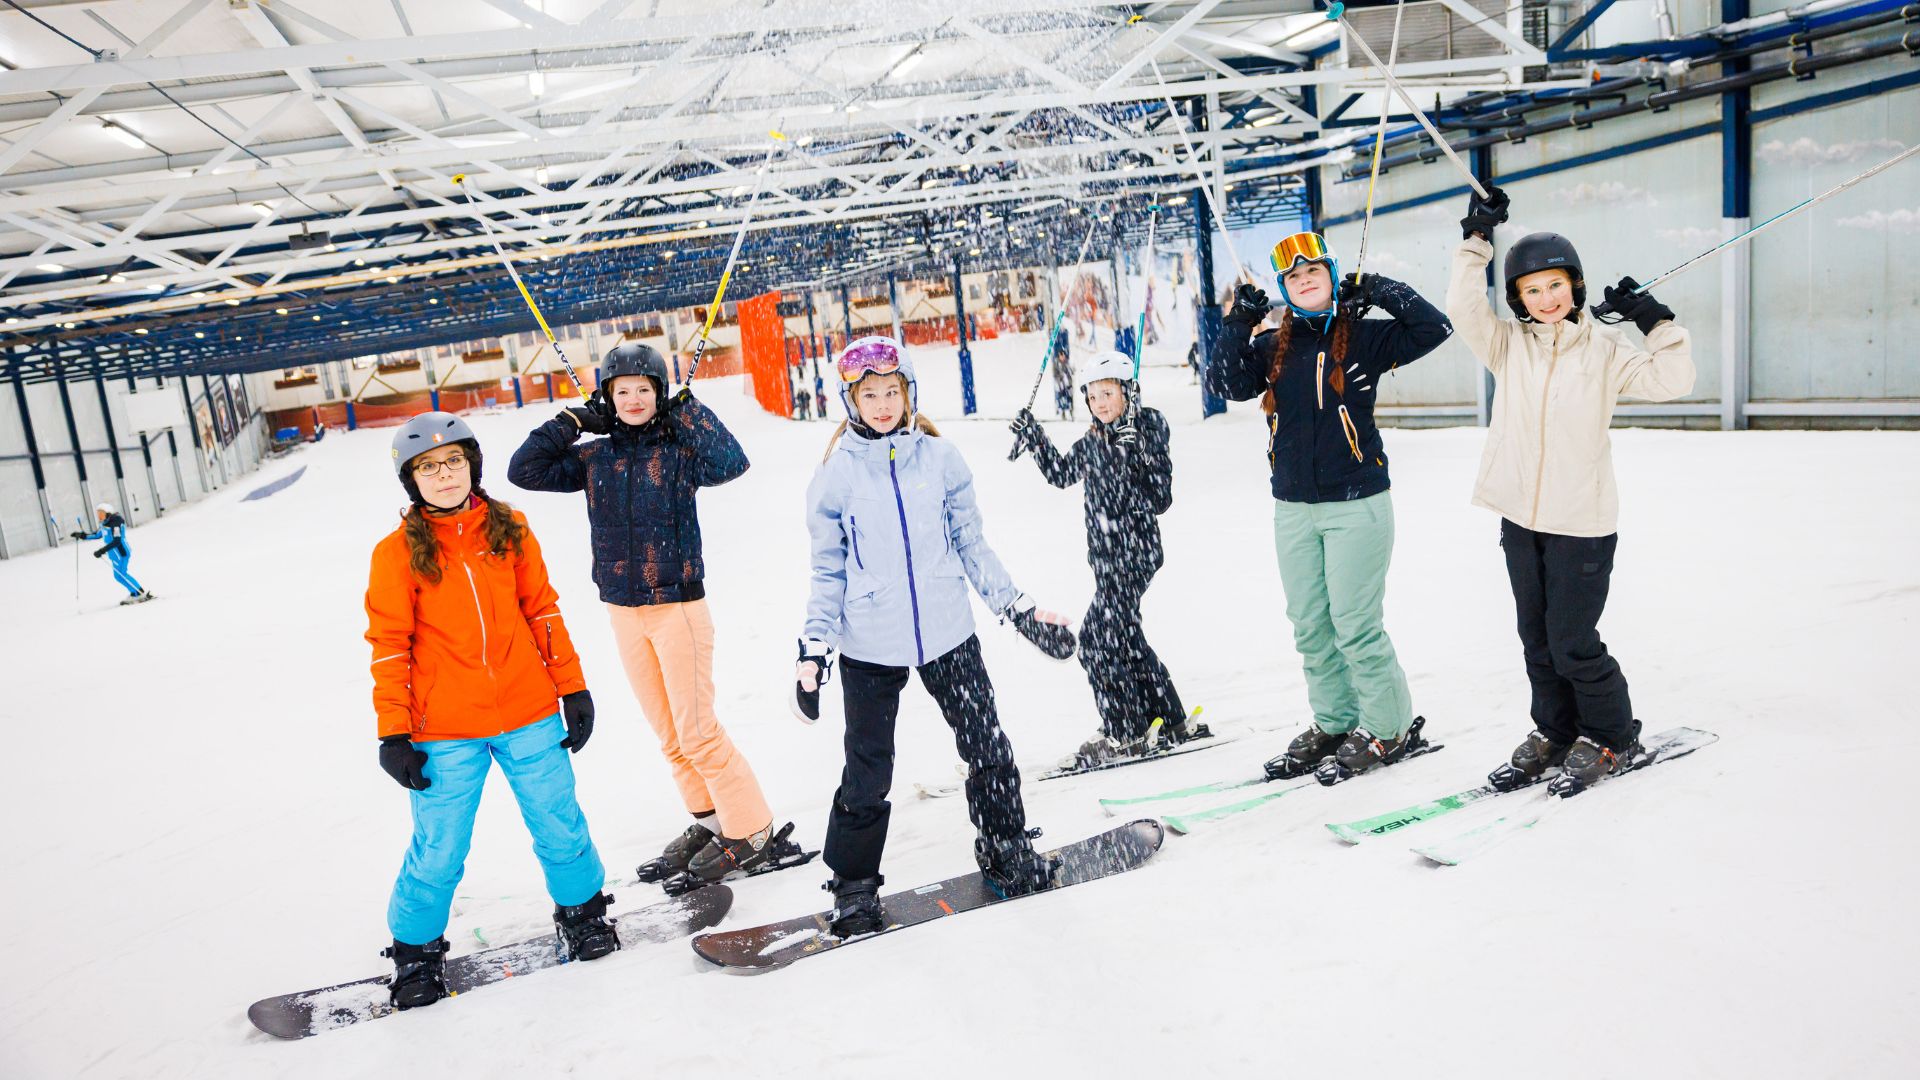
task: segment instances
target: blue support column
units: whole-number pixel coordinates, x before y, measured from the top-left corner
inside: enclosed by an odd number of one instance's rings
[[[842,291],[844,340],[841,345],[842,349],[853,341],[853,332],[850,299],[850,286],[842,285]]]
[[[977,405],[964,300],[962,255],[956,247],[953,263],[953,291],[955,306],[957,338],[959,349],[959,364],[964,415],[974,415],[977,411]]]
[[[1223,315],[1216,289],[1212,240],[1213,221],[1205,191],[1197,186],[1189,200],[1193,208],[1198,265],[1199,303],[1196,310],[1202,372],[1210,364],[1212,352],[1224,329]],[[1204,376],[1201,382],[1202,418],[1224,413],[1227,407],[1225,400],[1207,392]],[[1193,112],[1193,123],[1196,129],[1204,130],[1207,116],[1197,102]]]
[[[1751,325],[1751,242],[1728,249],[1721,257],[1721,400],[1720,417],[1723,430],[1738,430],[1747,427],[1746,407],[1749,388]],[[1742,88],[1723,94],[1721,123],[1722,161],[1723,240],[1742,233],[1751,225],[1751,90]],[[1731,22],[1749,17],[1749,0],[1720,0],[1722,22]],[[1732,77],[1750,69],[1750,60],[1741,57],[1722,64],[1722,77]]]
[[[347,428],[350,432],[357,429],[357,418],[353,401],[348,400],[345,405]]]

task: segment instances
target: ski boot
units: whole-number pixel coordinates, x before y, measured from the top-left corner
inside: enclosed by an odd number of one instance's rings
[[[666,879],[662,884],[667,895],[674,896],[723,880],[738,876],[751,876],[783,869],[810,861],[814,855],[789,838],[796,826],[790,821],[776,832],[771,822],[764,828],[744,839],[732,840],[717,836],[691,858],[685,871]]]
[[[1488,784],[1496,790],[1504,793],[1528,786],[1543,779],[1548,770],[1560,767],[1571,749],[1571,743],[1558,743],[1545,733],[1536,729],[1528,734],[1527,738],[1514,752],[1509,763],[1497,768],[1488,775]]]
[[[975,844],[976,862],[991,887],[1004,898],[1022,895],[1051,888],[1060,865],[1059,857],[1038,852],[1032,845],[1030,836],[1023,833],[1012,837],[977,837]]]
[[[128,606],[147,602],[155,598],[150,591],[143,590],[137,594],[132,594],[120,601],[120,606]]]
[[[448,995],[444,975],[444,963],[449,944],[443,936],[423,945],[411,945],[395,940],[391,946],[382,950],[381,955],[394,961],[395,971],[389,983],[390,999],[395,1008],[402,1010],[430,1005]]]
[[[1564,759],[1561,774],[1548,784],[1549,795],[1565,797],[1576,795],[1614,773],[1631,767],[1643,751],[1639,741],[1640,721],[1635,721],[1625,747],[1617,751],[1597,743],[1583,734],[1574,743]]]
[[[1346,737],[1345,733],[1327,733],[1316,724],[1311,726],[1293,739],[1285,753],[1266,762],[1264,767],[1268,780],[1290,779],[1311,773],[1322,760],[1333,754]]]
[[[1196,707],[1190,716],[1177,717],[1170,721],[1164,721],[1161,732],[1167,748],[1178,746],[1192,740],[1210,737],[1212,733],[1206,724],[1196,721],[1202,709]],[[1163,722],[1157,717],[1155,723]]]
[[[1435,748],[1421,734],[1425,717],[1416,717],[1406,732],[1397,739],[1382,739],[1374,736],[1362,728],[1357,728],[1347,735],[1330,759],[1323,761],[1314,773],[1321,785],[1331,786],[1365,772]]]
[[[613,925],[604,916],[613,898],[610,894],[601,893],[579,905],[566,906],[556,905],[554,918],[564,952],[570,960],[584,961],[596,959],[620,948],[619,938]]]
[[[640,865],[637,869],[638,881],[643,884],[659,882],[685,871],[693,857],[718,837],[718,821],[716,812],[711,811],[695,817],[694,821],[683,834],[667,844],[661,856]]]
[[[829,932],[836,937],[844,939],[859,935],[879,932],[885,928],[885,915],[877,890],[884,884],[884,876],[876,875],[872,877],[847,880],[835,876],[821,886],[834,894],[834,908],[829,914],[830,923]]]

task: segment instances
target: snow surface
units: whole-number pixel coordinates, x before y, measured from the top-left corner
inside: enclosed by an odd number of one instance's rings
[[[422,1011],[293,1044],[255,1033],[243,1015],[252,1000],[379,972],[387,891],[407,839],[406,796],[376,767],[362,604],[368,554],[403,502],[380,430],[336,434],[132,535],[135,571],[162,599],[123,610],[105,567],[83,557],[77,606],[68,548],[0,562],[8,776],[1,786],[0,1077],[667,1075],[1026,1076],[1072,1067],[1114,1076],[1271,1075],[1911,1076],[1920,1071],[1914,862],[1911,697],[1920,612],[1920,434],[1616,432],[1623,538],[1605,630],[1651,731],[1686,723],[1723,736],[1698,755],[1584,796],[1547,824],[1462,867],[1436,870],[1405,850],[1432,829],[1348,849],[1319,827],[1471,787],[1527,731],[1527,692],[1493,516],[1468,504],[1481,431],[1389,430],[1399,530],[1388,623],[1440,752],[1331,790],[1310,790],[1176,839],[1139,872],[870,942],[753,979],[706,971],[679,941],[507,983]],[[1096,802],[1255,772],[1308,718],[1270,546],[1263,421],[1251,403],[1202,425],[1179,339],[1145,372],[1146,397],[1172,420],[1177,499],[1165,522],[1168,563],[1145,601],[1146,626],[1189,702],[1239,741],[1158,764],[1027,786],[1031,820],[1062,841],[1108,826]],[[732,382],[701,385],[757,463],[741,481],[702,495],[722,716],[801,839],[817,847],[841,764],[838,688],[815,728],[793,721],[783,704],[807,581],[801,497],[829,428],[763,416]],[[576,761],[583,804],[611,873],[625,874],[684,826],[672,784],[624,683],[590,579],[581,500],[514,491],[504,462],[546,407],[476,417],[494,493],[524,506],[542,540],[601,712],[594,741]],[[989,535],[1019,583],[1044,605],[1079,612],[1090,597],[1078,492],[1049,489],[1028,460],[1008,465],[1005,423],[1029,387],[1041,346],[1036,335],[980,344],[974,356],[986,421],[960,421],[953,349],[917,350],[927,406],[974,466]],[[971,837],[963,801],[914,799],[911,783],[952,777],[950,734],[917,688],[904,699],[887,876],[899,888],[968,869]],[[551,912],[510,795],[490,784],[450,935],[459,951],[542,932]],[[1096,727],[1081,670],[1048,661],[981,612],[981,634],[1008,732],[1031,775]],[[825,907],[820,864],[739,884],[728,926],[751,925]],[[243,494],[303,466],[302,481],[254,503]],[[647,902],[652,888],[623,886],[616,908]]]

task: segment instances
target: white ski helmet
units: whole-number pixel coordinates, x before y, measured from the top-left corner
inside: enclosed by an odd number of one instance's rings
[[[840,378],[840,398],[850,422],[859,423],[859,415],[853,401],[853,390],[867,375],[900,373],[907,386],[908,412],[902,430],[910,430],[915,426],[917,410],[917,384],[912,363],[901,343],[890,336],[872,335],[853,340],[843,349],[835,361],[835,366]]]
[[[1124,386],[1136,382],[1135,360],[1118,350],[1109,350],[1098,355],[1081,372],[1079,388],[1083,398],[1092,382],[1109,379],[1120,381]]]
[[[114,514],[116,512],[114,507],[111,503],[103,502],[95,506],[96,514],[103,517]]]

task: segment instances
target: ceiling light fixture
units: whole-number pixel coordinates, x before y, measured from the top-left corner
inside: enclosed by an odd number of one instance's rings
[[[50,273],[55,273],[60,272],[64,269],[60,264],[46,263],[37,264],[36,269],[43,272]]]

